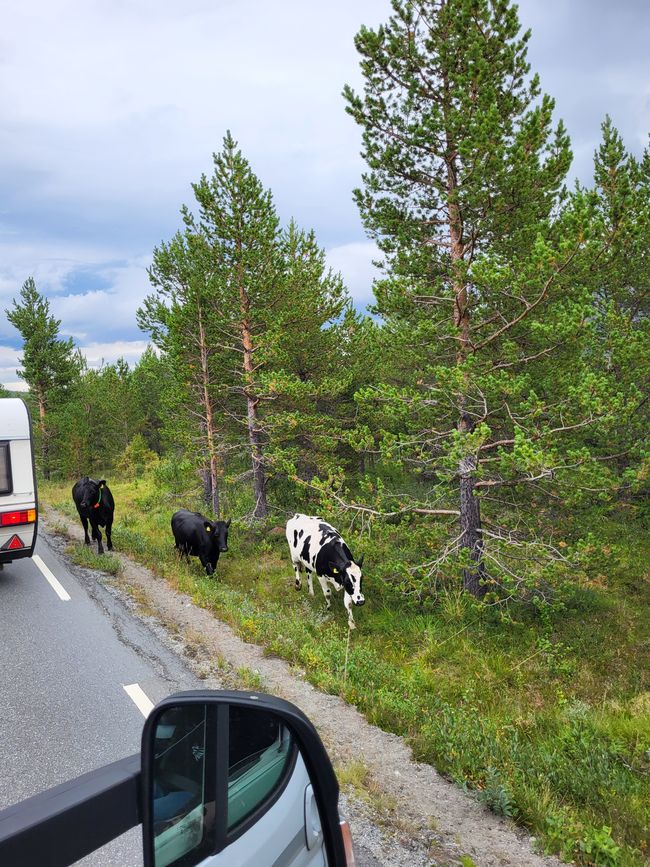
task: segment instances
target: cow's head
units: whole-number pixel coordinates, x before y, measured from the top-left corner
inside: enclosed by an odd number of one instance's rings
[[[362,556],[358,561],[342,559],[329,564],[331,573],[337,582],[341,583],[346,593],[351,597],[352,601],[355,605],[364,605],[365,599],[362,593],[362,568],[364,556]]]
[[[102,495],[101,490],[107,481],[104,479],[97,481],[85,476],[77,484],[77,506],[80,512],[86,516],[90,516],[93,509],[100,505]]]
[[[228,548],[227,544],[228,536],[228,530],[231,523],[231,518],[227,522],[221,521],[212,522],[205,519],[204,525],[206,532],[211,536],[212,540],[213,549],[221,553],[227,552]]]

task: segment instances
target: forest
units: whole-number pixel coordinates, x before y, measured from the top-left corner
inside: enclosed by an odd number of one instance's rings
[[[641,865],[649,858],[650,748],[650,542],[650,149],[635,156],[606,117],[589,186],[570,181],[571,139],[526,59],[529,39],[510,0],[393,0],[393,15],[378,29],[361,28],[355,40],[364,80],[361,92],[344,87],[342,105],[360,128],[366,169],[354,194],[367,233],[382,253],[371,310],[356,310],[341,275],[331,270],[314,231],[279,219],[273,197],[228,131],[213,156],[211,171],[192,183],[176,234],[151,252],[150,292],[138,313],[138,324],[151,343],[138,363],[89,367],[30,276],[5,314],[23,338],[21,369],[33,418],[42,500],[71,514],[70,483],[84,475],[108,479],[116,500],[115,548],[150,566],[252,639],[296,663],[318,687],[343,695],[375,723],[408,738],[417,759],[429,761],[500,815],[511,817],[538,837],[540,848],[582,865]],[[282,527],[295,511],[325,516],[364,557],[364,606],[347,654],[348,629],[340,602],[326,615],[322,597],[297,596]],[[179,506],[233,521],[229,548],[212,579],[175,558],[168,519]]]

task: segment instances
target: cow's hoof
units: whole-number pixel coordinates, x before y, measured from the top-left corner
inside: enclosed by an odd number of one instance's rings
[[[350,630],[356,629],[356,626],[354,622],[352,621],[348,621],[348,625]]]

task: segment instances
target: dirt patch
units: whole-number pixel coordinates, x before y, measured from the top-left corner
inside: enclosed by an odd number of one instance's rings
[[[477,867],[561,867],[556,858],[536,855],[531,847],[535,840],[489,811],[437,773],[433,767],[413,761],[409,747],[400,738],[369,724],[363,716],[339,697],[320,693],[283,660],[267,656],[262,648],[244,641],[226,624],[192,603],[191,598],[172,589],[165,581],[120,553],[124,571],[113,581],[136,602],[143,616],[164,626],[207,683],[218,670],[221,684],[228,669],[240,679],[251,679],[247,686],[280,696],[298,705],[315,724],[335,764],[363,763],[372,782],[371,791],[381,796],[362,800],[352,794],[342,796],[342,811],[350,822],[355,842],[365,855],[359,860],[370,867],[418,867],[428,865],[462,865],[461,855],[468,855]],[[44,525],[52,532],[60,532],[64,525],[70,538],[81,541],[84,531],[61,514],[49,508]]]

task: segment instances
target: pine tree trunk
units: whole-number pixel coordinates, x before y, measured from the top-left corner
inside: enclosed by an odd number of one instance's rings
[[[253,351],[253,344],[249,316],[250,303],[242,282],[240,281],[239,289],[242,318],[240,330],[243,352],[244,379],[245,385],[244,391],[247,402],[247,419],[249,442],[251,454],[253,479],[253,490],[255,498],[254,518],[261,519],[266,518],[268,514],[268,508],[266,496],[266,476],[264,468],[262,440],[258,417],[258,405],[259,401],[255,393]]]
[[[476,597],[481,598],[485,593],[485,586],[482,582],[486,577],[485,565],[483,559],[483,542],[480,511],[480,501],[475,495],[475,482],[476,458],[472,456],[461,459],[459,466],[460,488],[460,520],[461,532],[460,545],[469,551],[470,566],[463,570],[463,588]],[[461,429],[471,430],[471,422],[465,417],[461,422]]]
[[[454,311],[454,324],[459,332],[459,346],[456,359],[459,365],[465,362],[470,346],[470,328],[466,279],[462,267],[465,253],[463,239],[463,221],[456,198],[456,151],[453,141],[447,135],[447,172],[448,212],[453,289],[455,298]],[[474,494],[475,483],[476,457],[466,456],[459,463],[458,472],[460,483],[460,547],[468,550],[471,566],[463,570],[463,588],[479,599],[486,592],[480,581],[485,577],[485,566],[483,560],[483,540],[481,528],[480,503]],[[464,394],[459,395],[460,416],[457,428],[463,432],[470,432],[473,428],[472,420],[465,412],[468,384]]]
[[[214,413],[209,389],[210,381],[207,341],[203,322],[201,306],[199,306],[198,316],[199,328],[199,346],[201,369],[201,384],[208,462],[208,468],[204,475],[204,493],[206,502],[211,508],[213,514],[216,518],[220,518],[219,474],[219,462],[217,452],[216,432],[214,422]]]
[[[39,412],[39,427],[41,439],[41,467],[45,480],[50,478],[47,436],[45,398],[42,390],[38,387],[37,394],[37,400]]]
[[[258,518],[265,518],[269,512],[266,497],[266,479],[263,462],[263,452],[257,417],[257,401],[247,395],[248,411],[248,426],[252,460],[253,476],[253,489],[256,502],[253,517]]]

